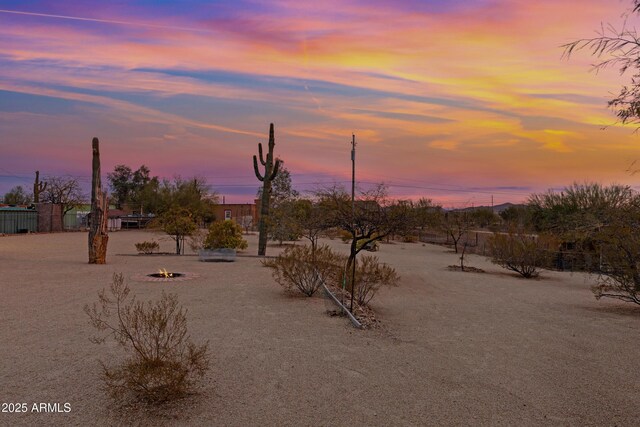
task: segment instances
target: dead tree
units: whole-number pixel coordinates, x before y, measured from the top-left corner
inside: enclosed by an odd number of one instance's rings
[[[103,193],[101,186],[100,164],[99,139],[94,137],[92,141],[93,158],[92,161],[92,192],[91,201],[90,228],[88,240],[89,258],[89,264],[106,264],[106,259],[107,245],[108,241],[107,226],[108,217],[107,213],[108,207],[108,201],[107,194]]]

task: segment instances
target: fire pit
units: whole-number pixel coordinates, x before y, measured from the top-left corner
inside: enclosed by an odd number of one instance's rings
[[[137,281],[158,282],[179,282],[199,277],[197,274],[184,272],[171,272],[163,268],[157,272],[143,275],[136,275],[132,278]]]
[[[183,277],[184,273],[169,272],[165,269],[160,269],[158,273],[155,273],[147,274],[148,277],[173,279],[174,278]]]

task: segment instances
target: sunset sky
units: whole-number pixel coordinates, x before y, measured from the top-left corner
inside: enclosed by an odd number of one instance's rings
[[[403,0],[301,1],[297,0],[183,1],[136,0],[128,1],[0,1],[0,194],[20,184],[30,191],[36,169],[44,176],[71,175],[88,185],[91,172],[91,138],[97,136],[101,141],[103,176],[117,164],[149,167],[153,176],[202,176],[229,202],[250,202],[258,186],[251,163],[259,142],[266,142],[270,121],[276,126],[276,154],[290,171],[299,191],[351,179],[350,144],[352,131],[357,141],[357,179],[362,184],[386,182],[393,197],[429,197],[447,206],[482,205],[522,201],[531,193],[585,181],[636,184],[640,178],[627,172],[632,161],[640,158],[640,135],[631,127],[618,126],[606,102],[631,78],[612,69],[597,74],[589,70],[594,59],[585,51],[563,60],[561,44],[593,35],[603,22],[621,26],[632,0],[584,0],[580,2],[549,0]]]

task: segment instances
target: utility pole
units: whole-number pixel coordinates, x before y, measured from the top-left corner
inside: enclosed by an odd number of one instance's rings
[[[355,136],[352,132],[352,149],[351,153],[352,167],[352,216],[354,235],[354,240],[356,237],[355,232],[355,147],[356,145],[355,140]],[[352,261],[351,295],[350,308],[351,313],[353,313],[353,309],[355,289],[356,258],[354,253],[354,257]],[[352,248],[353,250],[357,248]],[[357,246],[357,240],[356,243]]]
[[[352,198],[352,214],[355,219],[355,147],[356,145],[355,140],[355,136],[356,135],[352,134],[352,148],[351,152],[352,168],[352,190],[351,194]]]

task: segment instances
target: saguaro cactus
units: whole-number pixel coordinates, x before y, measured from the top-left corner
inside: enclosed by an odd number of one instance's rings
[[[108,217],[107,213],[108,207],[108,200],[107,195],[102,192],[101,184],[100,165],[99,142],[98,138],[93,138],[92,143],[93,156],[92,163],[92,187],[91,206],[89,239],[88,243],[89,249],[89,264],[106,264],[106,259],[107,245],[108,241],[107,226]]]
[[[267,226],[268,222],[271,193],[271,186],[272,180],[276,177],[281,163],[279,159],[274,160],[273,153],[275,144],[274,133],[274,126],[271,122],[269,133],[268,153],[265,160],[263,154],[262,144],[258,143],[260,163],[266,168],[263,175],[259,172],[258,159],[256,155],[253,156],[254,169],[256,176],[263,184],[259,225],[259,236],[258,255],[264,256],[266,252],[267,238]]]
[[[40,182],[39,179],[39,171],[34,172],[36,175],[34,184],[33,189],[33,202],[35,203],[39,203],[39,201],[40,193],[46,190],[47,184],[46,182]]]

